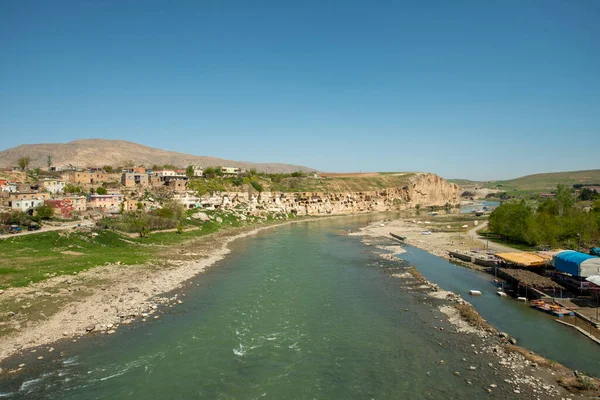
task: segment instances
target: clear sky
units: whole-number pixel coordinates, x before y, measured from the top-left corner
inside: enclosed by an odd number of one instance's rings
[[[128,1],[47,1],[7,0],[0,2],[0,150],[26,143],[66,142],[81,138],[123,139],[169,150],[248,161],[297,163],[326,171],[431,171],[448,178],[501,179],[539,172],[600,168],[600,0],[404,1],[301,0],[253,1]]]

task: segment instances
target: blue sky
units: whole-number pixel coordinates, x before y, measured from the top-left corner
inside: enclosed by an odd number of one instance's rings
[[[66,142],[82,138],[124,139],[163,149],[248,161],[297,163],[326,171],[431,171],[448,178],[499,179],[540,172],[600,168],[600,0],[413,1],[174,1],[6,1],[0,3],[0,150],[26,143]]]

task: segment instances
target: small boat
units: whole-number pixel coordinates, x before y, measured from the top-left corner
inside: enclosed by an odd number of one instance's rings
[[[469,294],[473,296],[480,296],[482,295],[481,291],[477,290],[469,290]]]
[[[503,297],[507,297],[507,294],[506,293],[502,291],[498,291],[497,294],[498,296]]]
[[[401,241],[403,241],[407,239],[407,237],[406,236],[402,236],[396,235],[392,233],[390,233],[390,237],[391,235],[392,237]]]

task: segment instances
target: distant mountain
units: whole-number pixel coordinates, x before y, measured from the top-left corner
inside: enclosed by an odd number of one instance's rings
[[[507,190],[534,191],[555,189],[558,184],[563,184],[569,187],[575,184],[581,184],[585,185],[600,184],[600,168],[593,170],[571,171],[534,174],[508,180],[487,181],[479,182],[462,179],[447,179],[448,182],[456,183],[463,188],[474,187],[483,187],[492,189]]]
[[[309,172],[316,170],[309,167],[277,163],[257,163],[228,160],[206,156],[199,156],[153,148],[132,142],[120,140],[86,139],[84,140],[77,140],[67,143],[39,144],[25,144],[0,152],[0,167],[9,167],[16,166],[18,161],[22,157],[31,157],[30,168],[47,167],[48,156],[52,156],[52,162],[54,166],[70,165],[81,167],[122,166],[129,162],[146,166],[170,164],[184,168],[193,164],[201,166],[232,166],[246,169],[255,168],[259,171],[273,173],[289,173],[298,171]]]

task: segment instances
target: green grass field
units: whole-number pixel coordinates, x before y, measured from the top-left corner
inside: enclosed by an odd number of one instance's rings
[[[465,179],[453,179],[447,181],[455,183],[462,187],[482,187],[501,190],[508,193],[517,192],[524,194],[532,194],[555,189],[558,184],[562,184],[569,187],[575,184],[600,184],[600,169],[595,170],[573,171],[564,172],[548,173],[530,175],[508,180],[503,180],[483,182],[472,181]]]
[[[5,288],[11,286],[25,286],[31,282],[37,282],[53,275],[71,274],[92,267],[106,263],[113,263],[118,261],[125,265],[145,262],[153,256],[153,250],[146,247],[138,246],[126,242],[122,236],[112,231],[100,231],[96,233],[72,232],[62,232],[47,232],[0,240],[0,249],[2,256],[0,263],[0,288]]]
[[[195,219],[183,219],[184,232],[179,233],[172,230],[165,232],[152,232],[146,237],[140,237],[134,234],[124,235],[112,230],[96,230],[92,232],[70,231],[61,231],[43,232],[30,235],[16,236],[0,240],[0,289],[12,286],[25,286],[32,282],[37,282],[56,275],[72,274],[96,266],[119,262],[123,265],[130,265],[143,263],[159,258],[161,247],[177,245],[220,231],[248,226],[275,222],[273,216],[269,215],[266,221],[254,218],[244,221],[229,213],[202,210],[208,215],[212,216],[213,220],[205,222]],[[188,210],[185,215],[189,216],[198,210]],[[221,218],[222,222],[216,222],[217,218]]]

